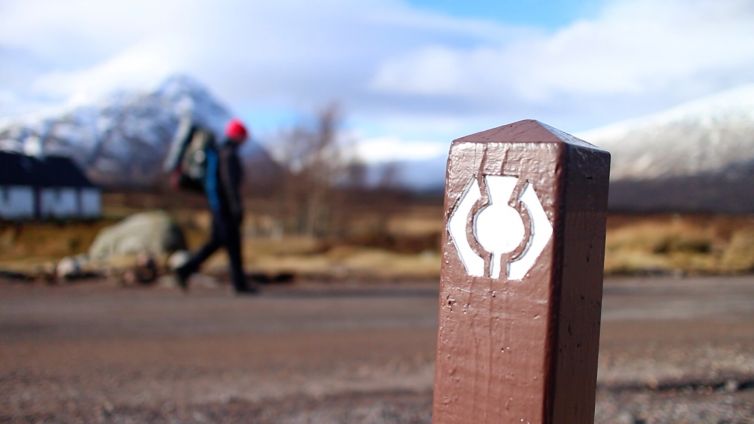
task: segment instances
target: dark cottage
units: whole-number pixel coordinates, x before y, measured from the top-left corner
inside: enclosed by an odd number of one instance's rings
[[[12,152],[0,152],[0,220],[52,219],[88,219],[100,217],[101,211],[101,193],[99,188],[92,184],[79,167],[69,158],[61,156],[52,156],[34,157]]]

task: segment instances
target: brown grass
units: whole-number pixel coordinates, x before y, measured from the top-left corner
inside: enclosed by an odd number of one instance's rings
[[[270,273],[293,273],[306,278],[345,279],[359,279],[363,280],[376,279],[425,279],[436,278],[439,274],[440,259],[436,252],[426,252],[418,254],[409,254],[392,252],[381,249],[352,246],[338,246],[320,254],[252,255],[252,259],[248,262],[252,270]]]
[[[0,267],[14,269],[25,269],[67,256],[78,254],[87,250],[100,230],[114,222],[108,219],[104,219],[99,221],[87,223],[40,223],[0,226]]]
[[[374,211],[367,211],[353,220],[347,233],[336,238],[320,239],[276,235],[275,217],[268,211],[253,210],[247,217],[244,227],[244,258],[250,270],[273,273],[289,273],[315,278],[358,278],[369,279],[438,278],[440,266],[439,243],[442,233],[442,211],[439,205],[407,207],[398,214],[382,216]],[[652,273],[714,274],[754,273],[754,216],[688,215],[668,215],[611,215],[608,220],[605,267],[606,273],[614,275]],[[106,208],[105,218],[96,222],[84,223],[33,223],[0,227],[0,269],[26,270],[75,254],[86,252],[99,230],[140,209],[119,198]],[[173,206],[169,210],[184,231],[190,248],[194,249],[201,245],[207,235],[210,222],[209,214],[196,204],[185,208]],[[225,255],[217,255],[209,262],[209,268],[225,267]]]
[[[694,274],[727,274],[754,271],[754,216],[664,215],[654,216],[612,216],[608,221],[605,269],[608,274],[627,274],[661,272]]]

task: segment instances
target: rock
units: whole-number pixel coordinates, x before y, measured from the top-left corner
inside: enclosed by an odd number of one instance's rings
[[[101,273],[87,255],[78,255],[74,256],[69,256],[62,259],[49,270],[38,270],[39,275],[50,282],[60,281],[63,280],[68,281],[77,280],[83,278],[89,278],[100,277]]]
[[[11,270],[0,269],[0,278],[12,281],[21,282],[30,282],[35,278],[27,273]]]
[[[615,424],[636,424],[636,421],[634,417],[631,413],[627,412],[623,411],[625,412],[620,413],[617,418]]]
[[[78,255],[63,258],[58,262],[54,268],[54,277],[58,280],[65,280],[69,281],[82,278],[96,276],[96,272],[93,271],[91,261],[87,255]]]
[[[55,273],[58,279],[72,279],[81,272],[81,266],[78,260],[74,257],[66,257],[59,261],[56,267]]]
[[[735,392],[739,390],[740,386],[739,382],[733,379],[730,379],[725,382],[724,389],[725,391],[730,393]]]
[[[162,211],[150,211],[133,215],[113,226],[104,229],[98,234],[90,248],[89,255],[95,260],[105,260],[114,256],[127,256],[143,254],[154,256],[166,256],[175,251],[185,249],[185,238],[179,226],[172,220],[168,214]]]
[[[158,268],[154,257],[147,253],[141,253],[136,256],[134,264],[125,270],[121,277],[121,283],[124,285],[145,285],[153,283],[158,279]]]

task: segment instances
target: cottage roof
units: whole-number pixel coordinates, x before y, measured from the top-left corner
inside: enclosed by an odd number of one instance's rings
[[[46,156],[38,159],[39,172],[39,176],[41,180],[40,185],[52,187],[90,187],[94,186],[86,176],[78,165],[74,163],[72,159],[62,156]]]
[[[17,153],[0,151],[0,184],[7,185],[31,185],[36,183],[36,179],[31,172],[35,165],[36,160],[34,158]]]
[[[69,157],[59,156],[34,157],[12,152],[0,151],[0,185],[21,185],[43,187],[90,187],[94,186],[79,167]]]

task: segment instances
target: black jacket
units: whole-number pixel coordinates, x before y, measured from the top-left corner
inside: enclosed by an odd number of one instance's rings
[[[210,205],[214,212],[239,221],[243,215],[243,206],[240,194],[240,188],[243,177],[243,171],[238,153],[238,144],[230,140],[225,140],[219,147],[216,152],[208,154],[208,160],[207,179],[205,183],[205,189]]]

